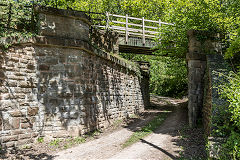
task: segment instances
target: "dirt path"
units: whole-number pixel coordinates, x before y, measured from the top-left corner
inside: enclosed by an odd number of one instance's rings
[[[46,141],[39,143],[35,143],[27,147],[20,148],[16,148],[12,150],[0,150],[0,159],[7,159],[11,160],[14,159],[35,160],[50,159],[48,160],[57,159],[55,160],[64,159],[142,159],[158,159],[162,160],[173,159],[206,159],[205,144],[202,127],[193,129],[187,127],[187,114],[186,99],[174,99],[166,97],[152,96],[151,98],[151,102],[152,109],[144,111],[139,117],[133,117],[126,120],[106,128],[104,132],[94,135],[85,137],[86,142],[78,145],[70,138],[63,139],[56,145],[51,145],[51,142]],[[151,134],[140,141],[124,149],[122,148],[122,144],[137,130],[149,123],[155,116],[169,110],[171,112],[161,126]],[[66,150],[65,145],[68,147],[73,147]]]
[[[165,121],[159,129],[157,129],[154,133],[143,139],[139,142],[125,149],[111,157],[109,158],[112,159],[164,159],[162,160],[171,159],[175,159],[179,157],[179,153],[182,151],[181,147],[176,144],[175,141],[179,138],[177,132],[179,130],[183,123],[187,123],[186,122],[187,113],[186,110],[179,107],[176,107],[176,109]]]
[[[187,120],[187,112],[186,107],[179,105],[177,101],[168,102],[167,108],[173,111],[165,121],[155,132],[143,139],[139,142],[134,144],[131,146],[124,149],[121,148],[121,144],[122,144],[130,137],[134,130],[127,128],[123,128],[107,135],[103,136],[98,139],[94,140],[70,149],[65,150],[60,152],[55,155],[55,159],[176,159],[176,157],[179,157],[179,154],[182,150],[180,146],[175,143],[179,138],[178,131],[183,124],[186,124]],[[169,106],[169,103],[173,105]],[[163,101],[160,102],[163,103]]]

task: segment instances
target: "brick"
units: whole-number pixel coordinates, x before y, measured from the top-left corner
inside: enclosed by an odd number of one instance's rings
[[[32,88],[33,87],[30,82],[26,81],[20,81],[18,85],[19,87],[24,88]]]
[[[40,135],[39,134],[38,132],[34,132],[33,134],[32,132],[32,137],[35,138]]]
[[[31,134],[29,133],[25,134],[27,133],[23,134],[20,134],[19,136],[19,140],[24,139],[30,139],[31,138]]]
[[[17,143],[17,145],[24,145],[33,143],[33,139],[21,139],[23,140],[18,140]]]
[[[28,123],[21,123],[21,128],[24,129],[32,127],[32,125],[29,121]]]
[[[12,131],[12,135],[17,135],[25,133],[25,130],[17,129]]]
[[[30,121],[30,119],[28,118],[23,117],[22,119],[21,117],[21,123],[26,123]]]
[[[49,65],[42,64],[40,65],[39,66],[39,70],[42,71],[48,71],[50,67]]]
[[[5,76],[4,72],[0,70],[0,78],[4,78]]]
[[[13,117],[21,117],[25,115],[20,111],[21,110],[16,109],[14,110],[9,112],[9,114]]]
[[[27,67],[27,69],[34,70],[35,68],[36,67],[32,64],[28,64]]]
[[[10,130],[11,128],[11,124],[10,126],[9,120],[3,120],[3,126],[4,130]]]
[[[15,129],[19,129],[20,127],[20,118],[13,118],[12,121],[12,128]]]
[[[11,147],[15,147],[16,142],[10,142],[6,143],[2,146],[4,146],[9,149]]]
[[[14,135],[12,136],[6,136],[2,137],[2,142],[4,143],[12,141],[17,141],[18,139],[18,135]]]
[[[17,87],[17,81],[8,81],[7,83],[9,87]]]
[[[35,116],[38,112],[39,108],[37,107],[29,107],[28,110],[28,115],[31,116]]]

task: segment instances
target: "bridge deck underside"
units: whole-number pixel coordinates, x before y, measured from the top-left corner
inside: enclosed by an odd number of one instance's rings
[[[149,55],[153,55],[153,53],[155,50],[148,47],[131,46],[128,45],[119,45],[119,52],[126,53],[142,54]]]
[[[126,38],[124,37],[119,37],[119,51],[125,53],[143,54],[151,55],[155,50],[153,49],[157,44],[154,40],[150,39],[146,39],[145,42],[145,44],[144,45],[141,37],[129,37],[126,44]]]

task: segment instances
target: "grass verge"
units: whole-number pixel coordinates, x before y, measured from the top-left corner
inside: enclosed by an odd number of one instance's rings
[[[160,126],[167,117],[167,114],[168,116],[169,112],[162,112],[164,113],[159,113],[161,114],[156,116],[156,117],[140,130],[135,131],[128,140],[127,139],[123,145],[122,143],[122,148],[128,147],[129,146],[137,142],[141,139],[150,134],[156,129]]]

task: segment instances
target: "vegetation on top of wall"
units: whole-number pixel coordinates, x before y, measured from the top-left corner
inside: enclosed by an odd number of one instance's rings
[[[34,12],[33,6],[31,1],[25,0],[20,1],[10,0],[2,0],[0,3],[0,47],[3,49],[7,49],[10,45],[11,47],[11,41],[9,41],[9,37],[14,37],[15,40],[20,40],[31,37],[37,33],[37,17]],[[1,38],[4,37],[4,39]]]

